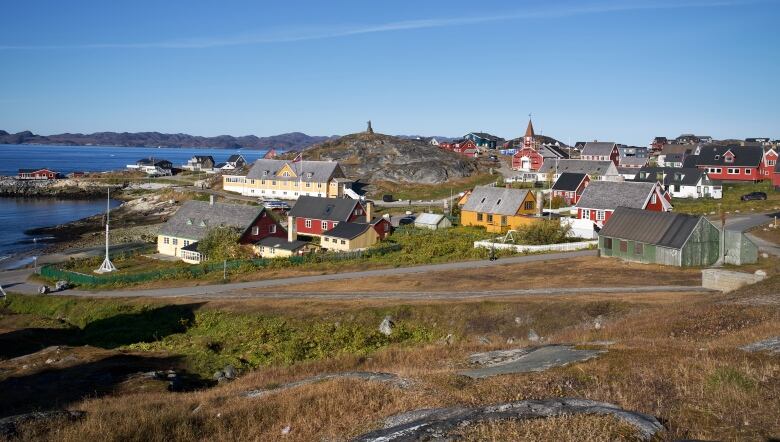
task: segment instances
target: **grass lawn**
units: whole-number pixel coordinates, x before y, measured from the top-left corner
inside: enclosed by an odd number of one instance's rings
[[[676,198],[672,200],[675,212],[703,215],[717,214],[721,209],[727,213],[756,211],[770,211],[780,209],[780,192],[775,191],[769,181],[764,181],[759,183],[727,183],[723,185],[723,198],[719,200],[710,198],[692,199],[682,199]],[[740,200],[741,196],[748,193],[757,191],[765,192],[769,198],[764,201],[750,201],[744,202]]]
[[[391,194],[397,200],[438,200],[446,198],[479,185],[483,185],[493,183],[501,177],[500,173],[492,174],[485,173],[458,180],[452,180],[445,183],[435,185],[417,184],[407,184],[395,183],[383,181],[372,183],[376,189],[369,197],[380,199],[384,194]]]

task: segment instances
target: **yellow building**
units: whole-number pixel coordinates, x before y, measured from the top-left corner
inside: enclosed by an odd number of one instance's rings
[[[379,242],[380,238],[379,234],[374,228],[372,224],[365,223],[341,222],[335,227],[323,233],[321,238],[321,247],[331,251],[352,251],[365,249]]]
[[[260,159],[255,162],[246,176],[234,175],[223,175],[223,190],[238,193],[247,196],[262,197],[268,199],[281,199],[294,200],[302,195],[341,198],[351,191],[352,181],[346,178],[343,171],[337,162],[329,161],[301,161],[297,162],[271,159]]]
[[[468,196],[461,209],[461,224],[465,226],[484,226],[489,233],[505,233],[510,230],[515,230],[541,219],[534,216],[537,212],[537,200],[532,191],[525,189],[516,189],[497,187],[481,186],[475,188]]]
[[[306,254],[317,248],[317,246],[305,241],[296,240],[294,241],[288,241],[287,238],[269,237],[257,242],[254,246],[255,252],[260,256],[264,258],[270,258],[287,257]]]

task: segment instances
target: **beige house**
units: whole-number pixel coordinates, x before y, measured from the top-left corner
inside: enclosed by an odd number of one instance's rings
[[[347,179],[339,164],[332,161],[292,161],[269,159],[260,159],[255,162],[246,176],[236,175],[223,175],[223,190],[238,193],[243,195],[275,199],[295,200],[302,195],[311,196],[340,198],[351,192],[352,180]]]
[[[318,247],[308,242],[299,240],[289,241],[285,238],[269,237],[257,242],[254,246],[255,252],[260,256],[264,258],[270,258],[287,257],[306,254]]]
[[[380,238],[379,233],[372,225],[367,223],[341,222],[335,227],[323,233],[321,237],[321,247],[333,251],[353,251],[365,249],[379,242]]]

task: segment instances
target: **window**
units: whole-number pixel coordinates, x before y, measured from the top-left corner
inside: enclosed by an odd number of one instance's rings
[[[384,223],[384,230],[385,232],[389,232],[390,230],[390,224],[388,223]]]
[[[745,168],[744,171],[745,175],[749,175],[751,174],[751,170],[747,168]]]
[[[177,238],[173,238],[172,240],[172,244],[174,245],[178,245],[178,240]]]
[[[322,183],[317,183],[317,187],[320,188],[322,187]]]
[[[501,226],[506,226],[507,224],[507,216],[501,216]]]
[[[329,242],[329,238],[328,237],[324,237],[323,240],[323,242]]]
[[[165,244],[169,244],[170,242],[170,238],[168,237],[163,237],[163,243]]]
[[[307,228],[311,228],[312,226],[312,220],[310,219],[306,219],[305,222],[305,227]]]
[[[524,209],[527,210],[533,210],[534,208],[534,202],[532,201],[526,201],[524,204]]]
[[[478,213],[477,216],[477,221],[482,222],[483,220],[483,215],[482,213]]]
[[[321,223],[321,227],[323,230],[327,230],[328,226],[327,221],[322,221]]]
[[[342,239],[341,242],[342,245],[346,244],[346,241]]]
[[[605,211],[601,210],[597,210],[599,211],[596,211],[596,220],[599,221],[604,221],[605,217]]]
[[[192,219],[187,219],[186,224],[188,225],[192,225],[193,223]]]
[[[276,224],[273,224],[269,226],[269,233],[272,234],[276,233],[277,229],[275,228],[277,227]]]
[[[727,171],[728,174],[737,174],[739,173],[739,169],[735,168],[728,168]]]
[[[627,241],[620,240],[620,245],[619,243],[620,251],[623,252],[627,252]]]
[[[604,238],[604,248],[610,250],[611,250],[613,245],[612,242],[612,238]]]
[[[310,182],[306,182],[306,187],[309,188],[311,187],[311,183]]]
[[[290,175],[288,171],[284,171],[282,175],[285,177],[289,177]]]
[[[205,220],[201,220],[199,224],[200,227],[206,227],[206,223]]]
[[[265,180],[261,180],[261,184],[264,185],[266,184]],[[254,179],[253,181],[252,179],[253,183],[251,184],[254,184]]]
[[[273,186],[276,186],[277,183],[276,180],[273,180],[272,183]]]
[[[767,166],[775,166],[776,162],[776,160],[769,160],[769,158],[766,162]]]
[[[362,210],[359,208],[355,210],[355,215],[358,216],[362,215]]]
[[[656,204],[657,202],[657,194],[655,193],[653,193],[651,197],[651,202],[652,204]]]
[[[584,219],[591,219],[590,210],[588,209],[582,209],[582,214],[581,218]]]
[[[637,255],[643,255],[643,244],[638,242],[634,244],[634,253]]]
[[[734,159],[734,157],[732,156],[724,156],[724,162],[729,163],[733,163]]]
[[[488,223],[492,223],[493,221],[493,215],[491,214],[487,214],[487,221]]]

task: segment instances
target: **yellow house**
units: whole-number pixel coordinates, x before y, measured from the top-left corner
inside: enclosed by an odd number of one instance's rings
[[[489,233],[505,233],[510,230],[514,230],[539,220],[535,216],[537,209],[537,201],[532,191],[525,189],[518,189],[484,186],[479,186],[473,190],[461,208],[461,224],[465,226],[484,226]]]
[[[332,161],[292,161],[269,159],[260,159],[254,163],[246,176],[234,175],[223,175],[223,190],[238,193],[247,196],[262,197],[268,199],[281,199],[294,200],[303,195],[321,197],[332,197],[337,198],[344,197],[347,192],[351,191],[352,180],[347,179],[339,164]]]
[[[374,229],[373,225],[366,223],[342,222],[335,227],[323,233],[321,239],[321,247],[333,251],[352,251],[365,249],[375,244],[380,240],[379,233]]]

